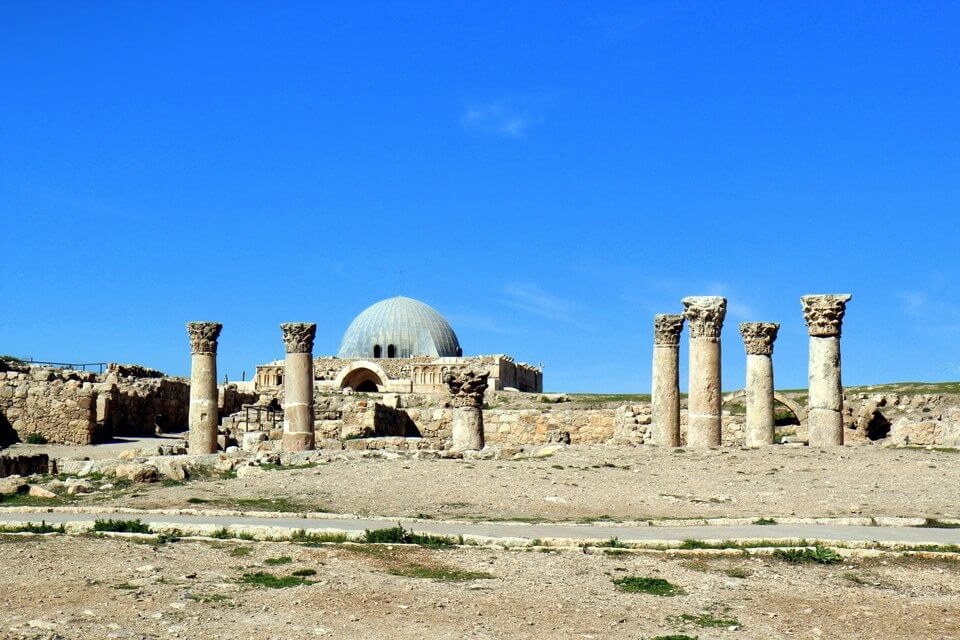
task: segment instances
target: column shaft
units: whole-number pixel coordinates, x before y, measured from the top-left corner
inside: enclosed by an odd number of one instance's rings
[[[773,444],[775,432],[774,391],[773,365],[771,355],[747,354],[746,388],[746,418],[745,445],[752,447]]]
[[[721,442],[722,417],[721,410],[721,346],[719,338],[703,336],[690,339],[690,349],[687,445],[694,447],[706,447],[719,446]]]
[[[194,353],[191,357],[191,372],[189,418],[189,452],[194,455],[214,453],[218,452],[218,398],[216,353]]]
[[[839,337],[825,337],[811,336],[809,340],[809,361],[808,436],[810,446],[828,446],[844,444],[843,421],[843,393],[842,389],[840,343]]]
[[[314,376],[313,371],[313,359],[311,353],[287,353],[285,360],[284,389],[284,419],[283,448],[287,451],[300,451],[315,449],[314,416],[313,389]]]
[[[681,445],[680,422],[679,359],[679,345],[655,345],[653,353],[652,400],[652,423],[656,431],[654,443],[663,446],[676,447]]]

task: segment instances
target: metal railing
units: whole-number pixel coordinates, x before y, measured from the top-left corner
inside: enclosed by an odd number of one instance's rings
[[[22,361],[26,364],[55,367],[55,368],[87,371],[87,366],[92,371],[95,366],[99,374],[102,374],[108,364],[107,362],[79,363],[69,363],[34,360],[32,357]]]

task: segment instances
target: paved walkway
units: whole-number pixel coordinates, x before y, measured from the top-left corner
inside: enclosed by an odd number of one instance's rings
[[[960,545],[960,528],[934,528],[816,524],[678,526],[632,526],[573,524],[471,523],[431,521],[411,522],[403,526],[425,533],[452,535],[475,535],[499,538],[560,538],[602,541],[615,537],[623,541],[662,541],[752,539],[772,540],[801,538],[811,541],[837,540],[849,542],[879,542],[912,544]],[[0,522],[17,521],[56,524],[67,522],[91,522],[99,518],[138,519],[145,523],[164,523],[190,525],[246,525],[300,529],[318,528],[352,532],[396,526],[397,521],[378,518],[307,519],[301,518],[264,518],[235,516],[146,514],[138,513],[86,514],[49,512],[43,513],[22,513],[0,512]]]

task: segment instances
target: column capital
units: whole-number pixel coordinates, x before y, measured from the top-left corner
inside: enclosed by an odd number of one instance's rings
[[[824,294],[822,295],[806,295],[801,297],[802,306],[804,317],[810,336],[819,337],[840,337],[842,328],[842,321],[845,314],[846,303],[853,298],[851,294]]]
[[[725,317],[727,304],[726,298],[718,296],[693,296],[683,298],[682,302],[685,308],[684,315],[688,323],[691,338],[710,337],[719,338]]]
[[[316,323],[284,323],[280,325],[282,330],[286,353],[312,353],[316,331]]]
[[[187,327],[190,340],[192,354],[216,354],[218,346],[218,338],[222,329],[223,324],[214,322],[188,322]]]
[[[444,376],[443,381],[447,386],[452,398],[453,407],[461,407],[482,408],[484,394],[488,386],[489,373],[479,373],[472,371],[458,373],[450,372]]]
[[[779,323],[750,322],[740,324],[739,329],[743,339],[746,353],[750,355],[772,355],[775,341],[780,327]]]
[[[654,318],[654,339],[655,345],[661,345],[670,346],[679,345],[680,337],[684,323],[684,319],[683,315],[677,314],[657,314]]]

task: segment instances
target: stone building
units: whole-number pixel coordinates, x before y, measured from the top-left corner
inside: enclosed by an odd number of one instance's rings
[[[489,388],[493,390],[513,389],[524,392],[543,392],[542,368],[516,361],[508,355],[490,355],[464,356],[457,336],[449,322],[434,309],[420,301],[404,297],[393,297],[370,306],[354,319],[345,331],[337,356],[319,356],[314,359],[315,388],[320,392],[348,389],[365,392],[423,393],[445,393],[444,376],[448,373],[461,373],[469,370],[488,374]],[[255,386],[257,390],[279,390],[283,386],[284,360],[277,360],[256,367]]]

